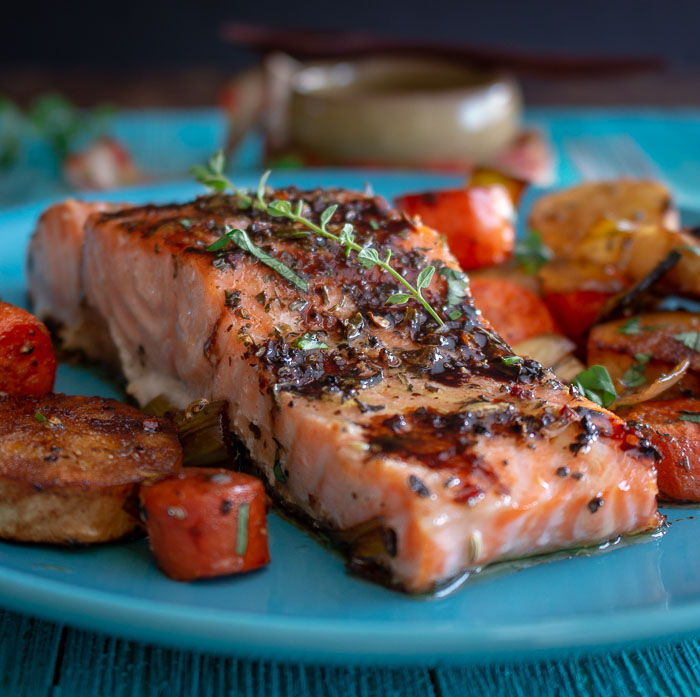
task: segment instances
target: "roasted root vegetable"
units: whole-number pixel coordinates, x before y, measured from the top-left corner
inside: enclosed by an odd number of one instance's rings
[[[137,505],[137,489],[141,483],[177,471],[181,461],[181,450],[173,426],[168,420],[146,415],[133,407],[108,399],[50,393],[42,396],[0,396],[0,538],[22,541],[67,544],[112,541],[142,532]]]
[[[475,305],[494,328],[508,343],[512,345],[541,334],[552,334],[557,332],[556,324],[544,303],[531,291],[519,285],[503,279],[480,277],[472,280],[470,286]]]
[[[57,366],[49,333],[45,325],[27,311],[9,304],[0,302],[0,393],[15,395],[41,395],[53,389]]]
[[[184,581],[254,570],[270,563],[266,519],[266,497],[261,481],[249,475],[216,468],[185,468],[180,472],[142,487],[140,497],[142,514],[145,520],[152,550],[161,569],[172,579]]]
[[[623,417],[640,425],[645,435],[662,457],[657,463],[659,492],[663,498],[681,501],[700,501],[700,399],[677,398],[669,400],[648,401],[620,412]]]
[[[679,216],[672,203],[671,196],[667,188],[657,181],[622,180],[587,183],[541,197],[533,206],[530,216],[530,227],[540,233],[545,244],[560,258],[570,257],[595,223],[602,219],[613,221],[631,221],[637,223],[647,223],[670,230],[677,230],[679,226]]]
[[[650,313],[600,324],[593,327],[588,339],[587,359],[589,364],[601,364],[606,366],[618,391],[653,383],[664,374],[668,375],[687,358],[689,364],[676,388],[676,393],[680,387],[694,391],[700,389],[700,314],[685,312]]]
[[[582,341],[596,320],[606,303],[615,294],[592,290],[579,290],[563,293],[547,293],[543,295],[543,301],[553,317],[566,336],[578,343]]]
[[[468,270],[505,262],[512,254],[515,242],[514,221],[514,209],[508,191],[500,185],[480,186],[405,195],[396,199],[397,207],[412,216],[419,216],[423,223],[445,236],[451,250],[464,269]]]

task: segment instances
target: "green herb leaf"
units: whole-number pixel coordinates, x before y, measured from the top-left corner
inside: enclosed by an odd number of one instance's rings
[[[374,248],[368,247],[362,249],[357,256],[358,260],[363,267],[367,269],[370,269],[381,263],[378,253]]]
[[[634,356],[637,362],[630,365],[621,378],[621,382],[627,387],[637,387],[645,384],[647,380],[645,372],[647,364],[651,358],[651,354],[646,354],[638,353]]]
[[[696,331],[692,332],[682,332],[678,334],[673,335],[673,338],[682,343],[689,348],[695,351],[700,351],[700,332]]]
[[[337,204],[333,204],[324,210],[321,214],[320,219],[321,227],[324,231],[328,223],[339,206]]]
[[[435,270],[434,266],[430,265],[423,269],[420,273],[417,279],[416,285],[419,290],[426,288],[429,286],[434,275]]]
[[[522,239],[516,242],[514,254],[515,259],[519,266],[525,271],[530,274],[534,274],[546,263],[553,258],[553,253],[542,241],[541,235],[538,231],[532,230]]]
[[[183,218],[179,220],[179,224],[186,230],[189,230],[192,226],[192,221],[188,218]]]
[[[271,174],[271,170],[267,170],[262,176],[258,184],[257,189],[256,195],[258,203],[263,207],[265,206],[264,193],[265,195],[266,184],[268,179]]]
[[[274,200],[267,205],[267,213],[274,217],[289,217],[292,215],[291,202],[284,200]]]
[[[286,483],[286,478],[284,472],[281,465],[281,461],[278,448],[276,451],[275,456],[273,471],[275,478],[281,483]]]
[[[501,359],[504,364],[510,366],[519,364],[523,362],[523,358],[519,356],[508,356],[506,357],[502,357]]]
[[[685,410],[681,410],[678,412],[679,416],[678,420],[690,422],[695,423],[700,423],[700,412],[689,411]]]
[[[43,424],[48,423],[48,420],[41,412],[37,411],[34,416],[35,420],[39,423]]]
[[[463,314],[460,309],[455,308],[449,311],[448,310],[447,315],[450,320],[455,321],[459,319],[463,316]]]
[[[316,349],[323,349],[328,348],[328,345],[321,341],[313,333],[307,333],[298,337],[293,342],[292,340],[291,345],[305,351]]]
[[[246,553],[248,542],[248,533],[249,511],[250,504],[244,503],[240,505],[238,513],[238,525],[236,547],[236,554],[242,557]]]
[[[222,250],[227,247],[231,240],[228,234],[224,234],[217,240],[208,247],[207,250],[213,252]]]
[[[629,319],[621,326],[617,329],[617,333],[625,335],[632,335],[642,333],[642,329],[640,327],[640,317],[635,317]]]
[[[386,301],[387,304],[398,305],[404,304],[410,300],[412,296],[406,293],[399,292],[391,295]]]
[[[438,272],[446,279],[447,285],[447,303],[448,307],[452,307],[460,305],[466,297],[466,291],[468,284],[468,278],[465,274],[449,267],[445,267]]]
[[[254,256],[265,265],[271,268],[288,281],[302,290],[308,292],[308,283],[282,262],[267,253],[255,245],[249,237],[246,232],[240,229],[230,229],[229,227],[225,235],[208,247],[208,251],[218,251],[226,246],[229,239],[233,242],[240,248]]]
[[[225,156],[222,149],[219,149],[211,156],[209,162],[209,166],[212,172],[219,175],[223,174],[225,166]]]
[[[617,397],[616,390],[608,371],[604,366],[598,365],[593,365],[588,369],[581,372],[575,377],[572,383],[577,388],[581,395],[601,406],[606,407],[610,405]]]
[[[370,227],[375,231],[380,229],[380,226],[377,221],[372,219],[372,220],[369,221]]]

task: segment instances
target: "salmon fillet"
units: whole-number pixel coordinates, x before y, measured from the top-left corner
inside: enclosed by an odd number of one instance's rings
[[[618,535],[652,529],[659,525],[654,449],[618,417],[582,398],[532,360],[506,360],[513,354],[474,307],[467,291],[441,332],[419,304],[387,305],[386,300],[399,286],[381,268],[364,269],[334,243],[305,233],[288,221],[238,207],[236,198],[216,194],[182,205],[148,206],[88,215],[81,254],[84,301],[105,321],[133,395],[142,405],[162,393],[180,407],[197,397],[229,400],[231,429],[275,498],[315,526],[331,532],[345,548],[355,569],[379,575],[384,582],[414,593],[433,590],[470,570],[497,561],[608,540]],[[316,220],[329,204],[339,204],[328,229],[352,222],[359,244],[372,242],[382,255],[391,249],[393,266],[414,283],[420,270],[431,263],[441,271],[459,268],[437,233],[398,214],[380,198],[343,190],[285,191],[267,192],[273,198],[306,201],[306,213]],[[289,266],[309,283],[305,293],[234,245],[219,253],[206,251],[227,225],[247,230],[254,243]],[[45,223],[32,241],[32,255],[47,255],[46,265],[57,269],[62,263],[50,244],[54,232]],[[447,306],[446,276],[437,273],[424,293],[435,309]],[[326,347],[304,350],[298,338],[310,333]],[[38,281],[30,270],[30,286]]]

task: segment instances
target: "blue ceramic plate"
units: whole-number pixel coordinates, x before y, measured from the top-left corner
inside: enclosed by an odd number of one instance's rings
[[[172,582],[158,571],[144,541],[83,549],[61,549],[0,543],[0,601],[9,608],[100,631],[191,648],[286,660],[429,664],[518,658],[652,640],[700,629],[700,510],[677,508],[666,511],[672,524],[666,536],[605,553],[569,558],[469,583],[450,596],[439,598],[408,597],[347,575],[342,561],[299,530],[275,515],[270,516],[271,567],[248,575],[190,584]],[[45,202],[27,207],[0,213],[0,295],[4,300],[25,305],[23,266],[26,243]],[[307,170],[275,174],[274,184],[362,187],[368,179],[384,195],[458,183],[455,178],[423,175]],[[56,389],[67,392],[119,396],[118,389],[90,369],[62,365]],[[184,200],[199,192],[195,186],[183,184],[108,194],[108,199],[134,202]],[[241,178],[240,185],[254,185],[254,178]]]

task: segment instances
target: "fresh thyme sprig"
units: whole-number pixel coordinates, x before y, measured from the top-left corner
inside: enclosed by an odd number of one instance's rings
[[[255,199],[240,189],[224,175],[225,161],[224,154],[220,151],[211,157],[208,166],[192,167],[191,172],[195,179],[209,188],[220,193],[230,189],[234,192],[240,207],[261,210],[273,217],[283,217],[306,228],[309,232],[334,241],[343,246],[347,258],[355,251],[357,260],[365,269],[380,268],[395,278],[404,287],[401,291],[391,295],[386,302],[392,305],[403,305],[411,299],[416,299],[442,328],[444,322],[423,295],[422,291],[430,285],[435,272],[435,266],[428,266],[421,271],[414,286],[391,265],[391,250],[382,258],[377,250],[370,245],[362,246],[355,241],[354,226],[345,222],[336,235],[327,228],[338,206],[334,204],[325,209],[320,216],[320,224],[315,223],[304,216],[305,201],[299,200],[293,208],[291,202],[284,200],[265,201],[266,185],[270,172],[265,173],[258,184]],[[302,285],[291,278],[290,273],[304,283],[293,271],[255,246],[243,231],[229,229],[222,238],[209,247],[210,251],[222,250],[230,240],[262,261],[299,287]],[[288,273],[282,273],[281,267]]]

